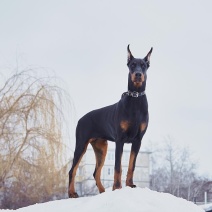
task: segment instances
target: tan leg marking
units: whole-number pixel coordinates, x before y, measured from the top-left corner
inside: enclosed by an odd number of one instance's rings
[[[96,159],[96,166],[95,177],[96,183],[100,193],[105,192],[105,189],[102,184],[100,179],[101,175],[101,170],[104,164],[105,158],[107,153],[107,149],[108,145],[106,140],[103,140],[99,139],[92,142],[91,143],[91,144],[94,150]]]
[[[122,171],[118,172],[115,170],[114,177],[114,179],[113,190],[117,189],[121,189],[122,187],[121,183],[121,179]]]
[[[130,156],[129,164],[128,169],[126,182],[126,186],[130,186],[133,185],[133,174],[134,170],[132,169],[134,169],[133,165],[135,160],[135,153],[131,151]]]
[[[120,172],[119,172],[115,170],[114,171],[114,179],[113,190],[117,189],[121,189],[122,187],[121,179],[122,171],[122,166],[120,163]],[[123,153],[122,153],[120,162],[121,160],[122,162],[122,157]]]
[[[88,144],[94,139],[90,139],[85,146],[83,153],[82,153],[78,162],[74,168],[72,174],[71,183],[70,181],[69,190],[69,197],[73,198],[77,198],[78,196],[75,191],[75,187],[74,186],[75,182],[75,178],[78,167],[81,160],[87,149]]]

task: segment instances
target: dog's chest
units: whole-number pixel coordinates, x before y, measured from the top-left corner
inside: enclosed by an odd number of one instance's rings
[[[126,139],[127,141],[124,142],[128,142],[129,140],[139,136],[143,133],[144,133],[147,127],[148,123],[148,118],[147,114],[136,112],[138,113],[131,113],[133,114],[123,116],[124,118],[119,122],[119,126],[118,126],[120,130],[119,132],[121,133],[121,137]]]
[[[135,119],[131,117],[130,118],[126,118],[120,121],[120,125],[119,123],[121,129],[122,129],[123,132],[126,132],[134,134],[134,132],[138,132],[141,127],[142,123],[146,122],[146,120],[143,120],[142,122],[142,118],[137,117],[137,119]]]
[[[134,139],[134,138],[139,137],[144,133],[147,127],[148,123],[148,106],[146,98],[138,98],[140,99],[134,98],[127,98],[120,102],[119,103],[117,113],[118,114],[117,119],[118,121],[116,122],[118,131],[118,137],[125,141],[123,142],[129,142]]]

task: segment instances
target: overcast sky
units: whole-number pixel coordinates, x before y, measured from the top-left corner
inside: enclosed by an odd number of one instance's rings
[[[212,15],[212,1],[199,1],[195,0],[181,1],[149,1],[133,0],[129,1],[111,0],[104,1],[94,0],[86,1],[62,0],[58,1],[52,0],[0,0],[0,72],[5,73],[13,70],[16,66],[23,67],[44,67],[54,71],[56,75],[62,78],[73,101],[76,109],[76,120],[91,110],[115,103],[120,99],[121,94],[127,90],[127,84],[128,70],[126,65],[127,61],[127,45],[131,44],[132,54],[136,57],[144,57],[152,46],[151,66],[148,71],[148,79],[146,92],[149,104],[150,122],[149,127],[143,141],[143,148],[148,146],[149,140],[157,145],[168,135],[172,136],[175,142],[189,147],[199,162],[199,167],[202,173],[209,173],[212,177],[212,102],[211,98],[212,84],[211,56],[212,38],[212,29],[211,25]]]

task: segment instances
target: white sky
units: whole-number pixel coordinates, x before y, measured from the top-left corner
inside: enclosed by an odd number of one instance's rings
[[[131,43],[131,51],[135,57],[144,57],[150,49],[154,47],[151,59],[151,66],[148,72],[147,95],[149,103],[150,121],[148,130],[143,140],[144,147],[148,147],[148,142],[152,140],[157,146],[167,135],[171,135],[179,144],[188,146],[199,161],[199,167],[202,172],[212,175],[212,168],[211,164],[212,158],[212,102],[211,98],[212,84],[211,55],[212,39],[211,14],[212,1],[208,0],[202,1],[193,0],[181,1],[146,1],[134,0],[130,1],[110,0],[104,1],[92,0],[88,1],[64,0],[29,0],[21,0],[17,1],[7,0],[0,0],[0,72],[5,73],[14,69],[18,63],[19,68],[23,66],[44,67],[54,70],[55,74],[63,79],[69,93],[74,101],[77,119],[91,110],[115,103],[119,100],[121,95],[127,88],[127,82],[128,70],[126,65],[127,59],[127,45]]]

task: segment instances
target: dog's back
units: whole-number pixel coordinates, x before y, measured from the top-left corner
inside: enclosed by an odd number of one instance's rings
[[[117,103],[113,105],[112,105],[92,111],[83,116],[78,122],[76,130],[76,146],[78,142],[86,142],[89,140],[87,139],[95,138],[99,138],[108,140],[113,141],[115,141],[116,136],[115,129],[115,121],[114,123],[115,118]]]

